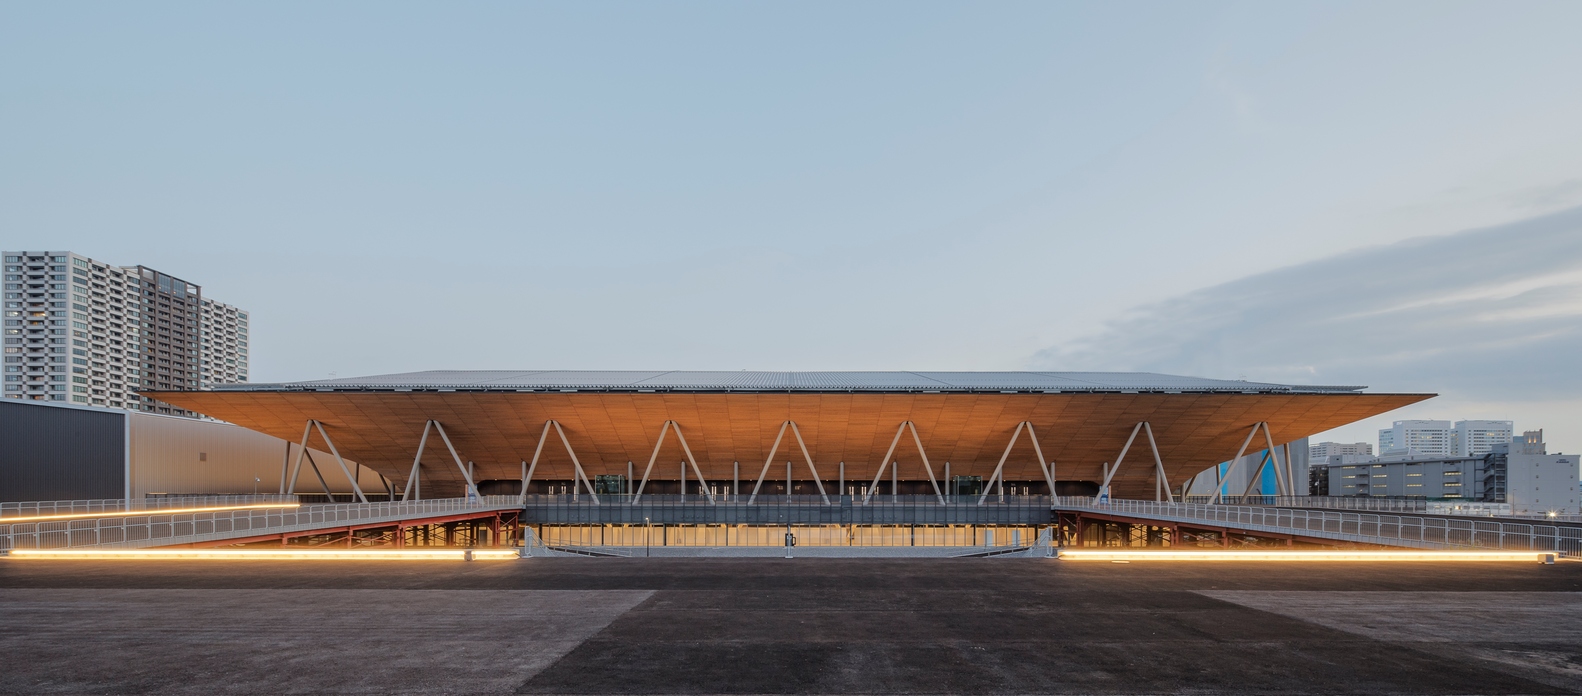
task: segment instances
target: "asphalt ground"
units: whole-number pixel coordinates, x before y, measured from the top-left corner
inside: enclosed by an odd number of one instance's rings
[[[1101,563],[1031,559],[565,559],[494,562],[189,562],[0,560],[0,692],[112,694],[445,693],[807,693],[1134,694],[1159,693],[1582,694],[1582,564]]]

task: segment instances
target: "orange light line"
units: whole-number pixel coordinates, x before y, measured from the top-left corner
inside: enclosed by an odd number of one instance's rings
[[[92,560],[371,560],[390,561],[413,560],[464,560],[469,550],[474,560],[510,560],[519,558],[518,550],[507,548],[473,549],[457,548],[337,550],[264,548],[244,549],[187,548],[107,549],[83,548],[79,549],[15,549],[9,552],[10,557],[21,559]]]
[[[1287,562],[1401,562],[1405,561],[1434,562],[1542,562],[1545,556],[1558,557],[1556,552],[1525,551],[1441,550],[1391,550],[1375,551],[1315,550],[1270,550],[1264,551],[1242,550],[1133,550],[1061,549],[1057,556],[1063,560],[1084,561],[1165,561],[1169,562],[1190,561],[1264,561]]]
[[[75,513],[56,515],[45,515],[26,517],[0,517],[0,524],[6,524],[73,519],[125,517],[235,510],[262,509],[283,509],[300,507],[299,503],[282,503],[280,504],[265,504],[194,508],[156,508],[128,511],[110,511],[98,513]]]

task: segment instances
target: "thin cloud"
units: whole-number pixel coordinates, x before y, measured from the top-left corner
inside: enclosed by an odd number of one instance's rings
[[[1143,370],[1300,383],[1365,384],[1380,390],[1437,391],[1462,398],[1500,400],[1575,399],[1582,382],[1576,359],[1582,352],[1582,211],[1582,207],[1511,224],[1357,250],[1321,260],[1273,270],[1141,308],[1111,323],[1099,334],[1038,352],[1030,361],[1037,369]]]

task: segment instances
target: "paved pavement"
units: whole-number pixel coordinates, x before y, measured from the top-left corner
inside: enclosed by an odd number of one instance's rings
[[[1522,694],[1581,693],[1582,564],[1119,564],[1019,559],[621,559],[557,558],[504,562],[124,562],[0,560],[0,693],[731,693],[1289,693]]]
[[[0,689],[36,693],[84,690],[171,694],[274,693],[503,693],[562,657],[621,614],[651,596],[651,591],[500,590],[450,591],[445,590],[111,589],[60,589],[0,588],[0,645],[4,645],[8,667],[0,672]]]

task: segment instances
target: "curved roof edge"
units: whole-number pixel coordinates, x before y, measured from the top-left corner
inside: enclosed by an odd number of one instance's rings
[[[566,370],[522,371],[488,370],[439,370],[294,382],[215,385],[214,391],[241,392],[321,391],[366,391],[731,392],[801,392],[984,393],[1189,392],[1310,394],[1315,393],[1357,393],[1366,386],[1291,385],[1239,380],[1223,380],[1142,372],[936,371],[595,371]]]

